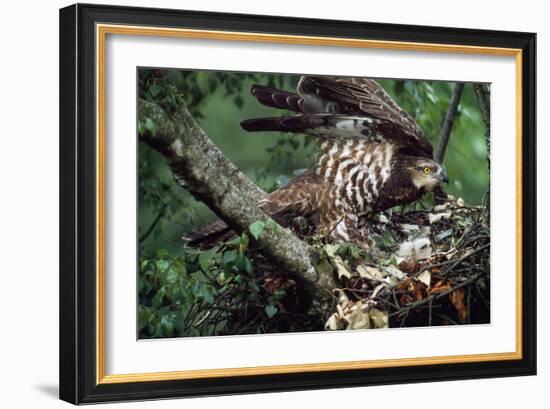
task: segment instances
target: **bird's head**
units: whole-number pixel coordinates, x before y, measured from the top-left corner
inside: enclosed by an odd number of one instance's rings
[[[448,183],[449,179],[445,169],[441,164],[434,160],[423,158],[416,158],[408,165],[408,170],[412,181],[417,188],[424,188],[425,191],[432,191],[435,186],[440,183]]]

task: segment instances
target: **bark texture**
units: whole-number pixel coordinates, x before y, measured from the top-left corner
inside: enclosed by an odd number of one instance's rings
[[[140,100],[139,105],[139,115],[140,123],[145,124],[140,131],[140,139],[162,154],[172,170],[175,180],[210,208],[236,232],[243,232],[253,223],[257,221],[267,222],[269,217],[258,208],[257,203],[265,196],[265,192],[259,188],[251,181],[232,163],[223,154],[200,127],[188,110],[183,108],[174,113],[156,103]],[[299,239],[292,232],[274,223],[268,223],[258,240],[253,241],[253,245],[263,252],[269,259],[294,278],[303,283],[316,298],[323,300],[329,299],[336,284],[333,272],[325,271],[315,266],[322,264],[317,253],[308,245]]]

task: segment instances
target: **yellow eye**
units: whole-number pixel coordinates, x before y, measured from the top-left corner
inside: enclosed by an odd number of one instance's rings
[[[425,168],[423,170],[424,174],[429,175],[431,172],[431,168],[427,167],[423,167]]]

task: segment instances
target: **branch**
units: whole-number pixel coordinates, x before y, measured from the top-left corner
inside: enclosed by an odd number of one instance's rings
[[[474,84],[474,90],[483,120],[485,127],[485,135],[487,148],[488,158],[488,165],[490,169],[490,132],[491,124],[490,115],[490,111],[489,92],[484,84]]]
[[[139,120],[144,126],[140,127],[140,139],[163,155],[171,169],[177,183],[188,190],[197,199],[202,201],[236,232],[246,231],[251,224],[257,221],[266,221],[270,218],[258,208],[257,204],[266,194],[246,177],[234,164],[230,162],[210,139],[184,106],[171,115],[157,103],[146,101],[142,99],[139,103]],[[270,228],[266,228],[253,245],[260,250],[275,264],[299,281],[304,283],[312,295],[320,299],[328,299],[336,285],[332,270],[324,273],[316,270],[319,256],[311,247],[299,239],[294,234],[274,223],[269,223]]]
[[[434,159],[440,163],[442,163],[448,143],[454,122],[458,109],[458,107],[462,92],[464,87],[464,83],[457,83],[454,88],[452,94],[449,104],[447,112],[439,135],[439,143],[435,152]]]

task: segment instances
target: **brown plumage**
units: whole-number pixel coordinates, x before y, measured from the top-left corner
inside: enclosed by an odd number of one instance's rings
[[[295,116],[249,119],[241,123],[242,128],[250,132],[271,131],[311,134],[319,141],[321,153],[316,168],[294,179],[288,185],[269,194],[258,205],[281,225],[288,227],[296,217],[305,219],[311,230],[338,240],[349,241],[361,244],[366,240],[362,233],[362,226],[376,213],[394,206],[414,202],[440,182],[448,180],[444,168],[432,159],[432,146],[421,130],[408,113],[401,109],[375,80],[360,78],[340,78],[313,76],[303,76],[300,81],[295,94],[261,85],[253,85],[251,92],[263,105],[292,111]],[[210,245],[232,233],[224,222],[217,222],[191,235],[191,244]]]

